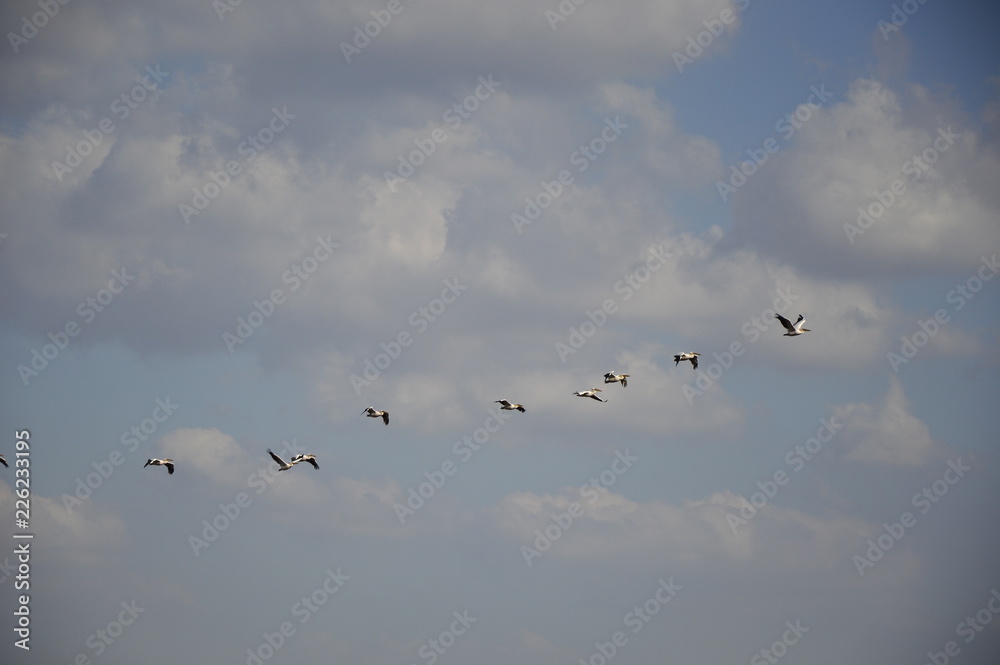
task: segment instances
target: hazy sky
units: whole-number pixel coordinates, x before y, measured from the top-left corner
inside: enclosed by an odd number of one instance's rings
[[[0,8],[0,170],[2,452],[12,467],[0,471],[0,660],[6,663],[252,663],[623,665],[994,663],[1000,661],[1000,469],[997,404],[1000,381],[1000,68],[993,3],[710,0],[468,3],[456,0],[103,2],[16,0]],[[16,431],[30,430],[30,526],[16,526]],[[315,454],[320,465],[279,472],[266,452]],[[30,653],[15,646],[15,613],[30,593]],[[805,317],[810,333],[786,338],[774,312]],[[19,581],[16,533],[31,532],[29,574]],[[368,405],[391,412],[389,425],[360,415]],[[143,464],[152,457],[175,459],[176,473]],[[608,371],[630,374],[627,387],[602,382]],[[524,404],[525,413],[496,410],[499,398]],[[599,386],[606,404],[572,395]],[[700,351],[698,370],[672,355]]]

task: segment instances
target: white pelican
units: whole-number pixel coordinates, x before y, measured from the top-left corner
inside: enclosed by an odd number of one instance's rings
[[[775,319],[776,317],[787,331],[783,336],[797,336],[805,332],[808,332],[812,330],[803,327],[805,318],[800,314],[794,325],[787,319],[779,314],[775,314]]]
[[[525,412],[525,408],[522,404],[512,403],[505,399],[501,399],[494,402],[501,404],[501,410],[517,410],[521,412]]]
[[[320,469],[314,455],[310,454],[297,454],[291,458],[290,465],[294,465],[301,462],[306,462],[312,465],[316,470]]]
[[[8,463],[2,454],[0,454],[0,463],[2,463],[5,468],[9,468],[9,464]]]
[[[601,392],[601,389],[597,388],[592,388],[592,389],[583,391],[579,391],[572,393],[576,396],[584,397],[588,397],[596,400],[601,402],[605,402],[608,400],[605,400],[596,395],[596,392]]]
[[[371,418],[377,418],[381,417],[383,420],[385,425],[388,425],[389,421],[389,415],[387,411],[380,411],[370,406],[365,409],[362,413]]]
[[[674,355],[675,367],[682,361],[690,361],[693,369],[697,369],[698,365],[698,356],[702,354],[695,352],[685,352],[683,353]]]
[[[293,466],[295,462],[289,463],[285,462],[282,458],[275,454],[272,450],[268,448],[267,451],[273,460],[278,463],[279,467],[278,471],[284,471],[289,469]]]
[[[168,471],[168,474],[173,474],[174,470],[174,463],[172,459],[149,458],[143,468],[150,465],[161,465],[166,467]]]
[[[604,381],[606,384],[609,383],[621,382],[622,386],[625,387],[627,386],[627,378],[631,375],[625,374],[618,375],[613,372],[609,372],[604,375]]]

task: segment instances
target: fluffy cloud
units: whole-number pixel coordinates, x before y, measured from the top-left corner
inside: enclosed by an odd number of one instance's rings
[[[811,273],[842,276],[905,275],[932,267],[941,270],[967,269],[978,262],[982,248],[995,242],[995,224],[1000,208],[993,183],[1000,174],[1000,153],[963,114],[918,87],[899,93],[877,80],[859,78],[850,85],[845,99],[811,111],[789,145],[771,157],[733,198],[737,238],[763,252]]]
[[[728,514],[736,515],[747,502],[731,492],[716,492],[703,499],[684,501],[680,506],[663,501],[637,502],[610,491],[590,489],[567,489],[555,494],[539,495],[525,491],[507,496],[491,512],[496,528],[509,542],[535,549],[534,553],[521,550],[524,557],[534,562],[543,557],[586,560],[594,562],[627,561],[643,565],[662,565],[665,557],[678,564],[690,564],[694,562],[732,560],[799,569],[815,568],[831,570],[849,560],[848,543],[853,544],[866,529],[864,522],[841,517],[817,518],[795,510],[768,505],[734,533],[727,519]]]
[[[128,541],[125,522],[117,513],[107,511],[88,502],[74,510],[68,512],[59,500],[35,493],[31,498],[31,526],[38,542],[45,543],[45,550],[77,565],[94,565],[104,561],[109,552],[120,550]],[[0,509],[10,515],[14,515],[16,498],[10,486],[5,483],[0,485]]]
[[[864,462],[894,465],[921,465],[936,448],[927,425],[910,412],[910,405],[900,380],[890,375],[888,391],[878,405],[860,403],[840,406],[834,409],[834,417],[844,422],[844,430],[839,435],[843,445],[850,449],[844,459]]]

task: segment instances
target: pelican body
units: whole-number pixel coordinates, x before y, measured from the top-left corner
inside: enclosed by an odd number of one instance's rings
[[[684,352],[673,356],[675,363],[675,368],[681,361],[690,361],[693,369],[697,369],[698,365],[698,356],[702,354],[695,352]]]
[[[172,459],[149,458],[143,468],[150,465],[163,466],[167,468],[169,474],[173,474],[174,470],[174,463]]]
[[[373,407],[369,406],[362,413],[366,415],[371,418],[382,418],[385,425],[389,425],[389,415],[387,411],[383,411],[377,410]]]
[[[627,380],[630,375],[628,374],[624,374],[618,375],[613,372],[609,372],[604,375],[604,383],[611,383],[620,382],[623,388],[627,386]]]
[[[787,331],[783,336],[797,336],[805,332],[810,332],[811,330],[803,327],[805,318],[800,314],[794,325],[786,318],[776,313],[775,316],[786,330]]]
[[[592,389],[583,391],[579,391],[572,393],[576,396],[583,397],[588,397],[596,400],[601,402],[605,402],[607,401],[595,394],[602,391],[598,388],[592,388]]]
[[[319,469],[318,463],[316,460],[315,455],[309,454],[297,454],[291,458],[290,465],[294,465],[299,463],[304,462],[308,463],[312,465],[314,469]]]

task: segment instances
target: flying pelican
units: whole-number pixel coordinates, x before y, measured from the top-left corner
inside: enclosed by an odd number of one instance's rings
[[[2,454],[0,454],[0,463],[2,463],[5,468],[9,468],[9,464],[8,463]]]
[[[601,402],[605,402],[608,400],[605,400],[596,395],[596,392],[601,392],[601,389],[597,388],[593,388],[585,391],[579,391],[572,393],[576,396],[584,397],[588,397],[596,400]]]
[[[372,418],[377,418],[381,417],[383,420],[385,425],[388,425],[389,421],[389,415],[387,411],[380,411],[370,406],[365,409],[362,413]]]
[[[172,459],[149,458],[143,468],[150,465],[161,465],[166,467],[168,471],[168,474],[173,474],[174,470],[174,463]]]
[[[278,463],[279,467],[278,471],[284,471],[290,469],[296,463],[293,458],[293,463],[287,463],[270,449],[268,447],[267,451],[273,460]]]
[[[505,399],[501,400],[497,400],[493,403],[501,403],[501,410],[517,410],[521,412],[525,412],[525,408],[522,404],[512,403]]]
[[[314,455],[310,454],[297,454],[291,458],[290,465],[294,465],[301,462],[306,462],[312,465],[316,470],[320,469]]]
[[[693,369],[697,369],[698,365],[698,356],[702,354],[695,352],[685,352],[683,353],[674,355],[675,367],[682,361],[690,361]]]
[[[622,386],[626,388],[627,382],[627,378],[631,375],[625,374],[618,375],[613,372],[609,372],[604,375],[604,381],[606,384],[609,383],[621,382]]]
[[[812,330],[803,327],[805,318],[800,314],[794,325],[786,318],[776,313],[774,318],[778,319],[783,326],[787,331],[783,336],[798,336],[804,332],[808,332]]]

